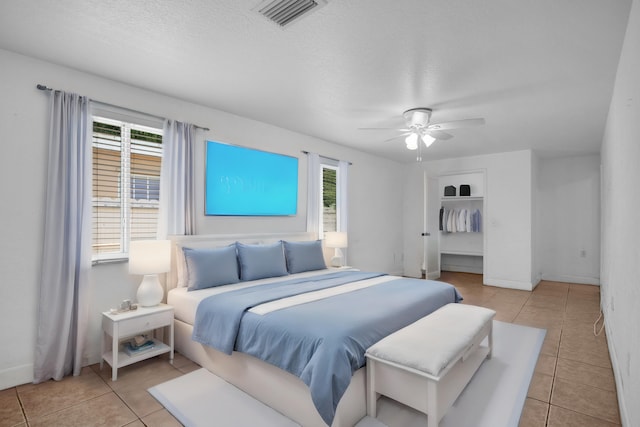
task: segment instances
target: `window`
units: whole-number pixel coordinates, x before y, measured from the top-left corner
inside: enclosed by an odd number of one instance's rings
[[[324,236],[324,232],[333,231],[338,231],[337,226],[338,208],[339,210],[337,192],[338,169],[337,165],[325,163],[324,160],[321,164],[321,172],[322,176],[321,187],[321,219],[320,224],[321,228],[320,232],[320,236]]]
[[[135,200],[159,200],[159,189],[160,185],[158,176],[132,176],[131,181],[131,198]]]
[[[160,174],[162,147],[162,131],[158,129],[101,117],[94,117],[93,126],[93,190],[92,194],[93,210],[93,229],[92,254],[94,260],[115,259],[127,257],[129,240],[156,239],[159,202]]]

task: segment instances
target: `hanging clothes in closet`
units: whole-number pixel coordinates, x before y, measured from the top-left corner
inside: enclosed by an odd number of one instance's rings
[[[439,230],[447,233],[466,232],[481,232],[482,215],[479,209],[472,210],[464,208],[456,209],[448,209],[443,206],[440,210],[439,215]]]

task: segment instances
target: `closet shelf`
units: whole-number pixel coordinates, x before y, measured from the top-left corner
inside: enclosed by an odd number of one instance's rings
[[[443,196],[445,197],[441,197],[441,201],[468,201],[470,200],[474,201],[483,200],[483,197],[479,196]]]
[[[440,253],[442,255],[452,255],[473,256],[478,256],[482,257],[483,253],[482,252],[472,251],[464,251],[448,250],[444,249],[446,250],[441,250]]]

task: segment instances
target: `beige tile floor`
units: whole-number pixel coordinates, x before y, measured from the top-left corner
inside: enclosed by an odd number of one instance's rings
[[[482,276],[473,274],[444,272],[441,279],[457,286],[467,303],[489,307],[497,311],[497,320],[548,329],[520,423],[521,427],[569,427],[614,426],[620,424],[614,380],[604,332],[596,338],[593,333],[593,324],[599,313],[599,288],[592,286],[550,282],[543,282],[532,292],[481,286]],[[111,372],[107,364],[101,371],[98,364],[84,368],[82,375],[36,385],[28,384],[0,391],[0,427],[52,426],[79,427],[171,427],[180,425],[146,390],[150,387],[200,368],[194,363],[177,353],[174,364],[168,364],[168,357],[158,357],[120,369],[116,383],[110,380]]]
[[[156,401],[146,390],[150,387],[177,377],[200,367],[180,354],[176,354],[173,366],[168,363],[168,355],[160,356],[119,369],[117,381],[111,382],[111,370],[107,363],[101,371],[99,364],[84,368],[81,375],[77,377],[66,377],[61,381],[49,381],[38,385],[28,384],[0,391],[0,427],[50,427],[54,426],[77,427],[165,427],[182,426],[179,422]]]
[[[547,329],[547,333],[528,393],[519,427],[587,427],[620,425],[616,389],[604,330],[598,337],[593,334],[593,325],[598,317],[600,304],[599,288],[595,286],[543,281],[531,292],[506,289],[481,285],[481,275],[444,272],[440,280],[454,284],[463,296],[465,303],[488,307],[497,311],[496,320]]]

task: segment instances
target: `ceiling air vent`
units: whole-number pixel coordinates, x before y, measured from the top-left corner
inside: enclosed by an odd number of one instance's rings
[[[284,27],[290,24],[313,11],[317,10],[326,5],[326,0],[265,0],[253,9],[281,27]]]

